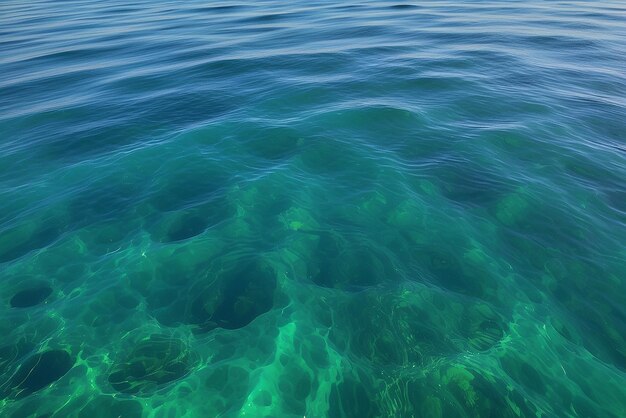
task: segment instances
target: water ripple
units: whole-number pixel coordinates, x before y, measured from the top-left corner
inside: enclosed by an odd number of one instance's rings
[[[626,185],[626,8],[620,1],[435,1],[295,2],[175,1],[10,0],[0,3],[0,295],[5,341],[0,347],[0,415],[84,416],[174,416],[184,409],[197,416],[620,416],[625,409],[626,307]]]

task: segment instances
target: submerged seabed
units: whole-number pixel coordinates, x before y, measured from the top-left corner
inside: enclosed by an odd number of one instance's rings
[[[623,2],[466,1],[386,2],[269,1],[241,2],[107,1],[8,1],[0,3],[0,353],[0,416],[13,417],[624,417],[626,409],[626,7]]]

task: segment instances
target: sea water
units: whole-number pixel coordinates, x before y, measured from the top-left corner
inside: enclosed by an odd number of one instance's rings
[[[3,0],[0,6],[0,413],[2,417],[308,417],[624,417],[626,410],[626,4],[620,1],[234,1]]]

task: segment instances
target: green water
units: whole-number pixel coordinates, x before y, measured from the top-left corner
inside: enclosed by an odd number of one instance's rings
[[[299,2],[219,3],[87,2],[6,2],[0,6],[0,70],[0,159],[0,413],[10,417],[626,417],[626,145],[625,7],[618,2],[427,2],[422,4]]]

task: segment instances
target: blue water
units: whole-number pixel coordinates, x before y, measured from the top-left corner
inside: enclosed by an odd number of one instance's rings
[[[626,4],[619,1],[288,1],[34,1],[4,0],[0,5],[0,329],[0,417],[78,417],[626,417]]]

